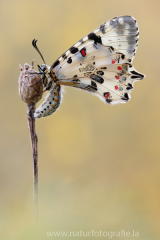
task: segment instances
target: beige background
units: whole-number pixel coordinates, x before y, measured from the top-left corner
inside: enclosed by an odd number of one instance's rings
[[[32,59],[36,58],[36,64],[41,64],[42,60],[31,44],[34,38],[38,39],[38,45],[48,65],[50,65],[63,53],[76,42],[104,22],[116,16],[125,15],[131,15],[135,17],[140,29],[140,39],[137,53],[133,63],[136,70],[146,75],[146,79],[135,83],[135,88],[131,95],[130,103],[113,106],[106,105],[94,96],[86,92],[66,87],[63,101],[58,111],[50,117],[38,120],[36,124],[39,142],[39,240],[49,239],[45,231],[89,231],[93,230],[98,231],[130,231],[134,230],[139,232],[140,237],[135,239],[146,240],[158,240],[160,236],[159,226],[160,222],[160,165],[159,156],[160,128],[159,93],[160,79],[159,75],[160,63],[159,59],[160,49],[159,13],[160,2],[155,0],[114,1],[100,0],[96,1],[90,0],[58,0],[34,1],[6,0],[0,2],[0,46],[1,54],[0,107],[1,111],[0,158],[0,211],[1,239],[22,240],[34,239],[33,234],[33,186],[31,149],[26,119],[26,105],[20,99],[17,85],[19,73],[18,64],[31,63]],[[128,237],[116,238],[117,239],[134,239]],[[85,239],[95,239],[89,237]]]

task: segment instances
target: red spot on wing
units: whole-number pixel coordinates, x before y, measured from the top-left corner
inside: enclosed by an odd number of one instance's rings
[[[105,97],[107,100],[110,95],[110,93],[106,93],[105,96]]]
[[[83,57],[87,56],[86,55],[86,48],[82,48],[84,49],[80,49],[82,50],[80,51]]]
[[[120,79],[120,77],[118,75],[114,77],[116,77],[116,79]]]
[[[116,67],[119,69],[117,70],[121,70],[124,69],[120,66]]]
[[[116,61],[114,60],[112,60],[112,64],[115,64]]]
[[[117,90],[120,88],[116,85],[115,88]]]

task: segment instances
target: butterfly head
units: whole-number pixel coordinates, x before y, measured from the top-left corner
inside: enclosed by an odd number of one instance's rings
[[[48,75],[50,72],[50,66],[46,65],[47,64],[42,64],[41,67],[38,65],[39,71],[43,73],[44,75]]]
[[[46,65],[47,64],[42,64],[41,67],[38,65],[39,70],[43,75],[42,74],[43,78],[42,76],[43,83],[43,87],[44,85],[45,90],[50,90],[51,86],[52,88],[52,83],[53,81],[50,75],[50,66]]]

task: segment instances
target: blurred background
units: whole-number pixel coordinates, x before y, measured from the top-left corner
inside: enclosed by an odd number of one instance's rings
[[[100,0],[96,1],[88,0],[44,0],[32,0],[24,1],[16,0],[0,1],[0,21],[1,77],[0,84],[1,88],[0,101],[1,116],[0,153],[0,211],[1,239],[23,240],[36,239],[34,235],[33,178],[32,153],[27,124],[26,111],[26,104],[22,102],[18,94],[19,64],[31,63],[32,59],[36,59],[35,65],[42,64],[42,60],[31,44],[33,38],[38,39],[38,46],[44,57],[47,64],[51,65],[64,52],[80,39],[106,21],[114,17],[122,15],[130,15],[137,19],[140,31],[140,38],[137,53],[133,63],[136,70],[146,75],[145,79],[135,83],[130,102],[114,106],[104,104],[96,97],[84,91],[66,87],[62,103],[59,110],[50,117],[42,119],[36,121],[36,129],[38,136],[39,157],[38,161],[39,173],[39,226],[38,239],[48,239],[47,231],[107,231],[138,231],[140,240],[160,240],[159,226],[160,222],[160,151],[159,144],[160,140],[159,81],[159,61],[160,45],[159,16],[160,2],[155,0],[114,1]],[[103,237],[89,237],[86,239],[103,239]],[[118,237],[122,239],[133,239],[133,237]]]

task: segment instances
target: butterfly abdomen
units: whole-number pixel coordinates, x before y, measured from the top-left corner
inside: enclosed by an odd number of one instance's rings
[[[46,98],[46,101],[42,103],[36,111],[34,115],[35,118],[37,119],[42,117],[46,117],[56,111],[59,106],[61,102],[61,87],[55,83],[51,90],[48,94]]]

